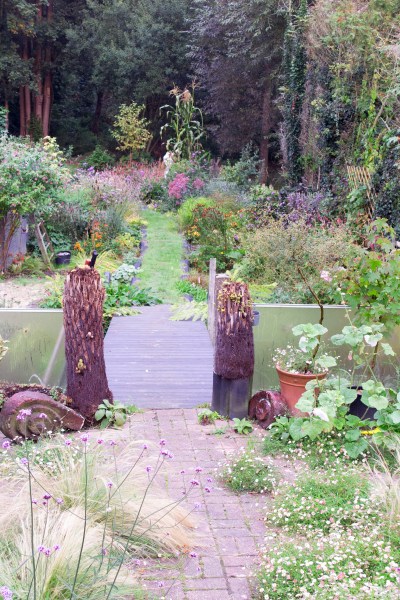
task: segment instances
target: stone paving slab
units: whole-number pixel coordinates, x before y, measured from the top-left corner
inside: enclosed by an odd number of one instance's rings
[[[197,490],[197,499],[202,504],[197,514],[197,539],[196,556],[164,564],[160,561],[148,560],[141,576],[141,582],[149,592],[149,598],[169,600],[250,600],[254,597],[254,583],[251,572],[256,563],[258,555],[257,548],[264,542],[263,498],[252,494],[237,495],[226,488],[215,478],[216,470],[247,444],[248,438],[231,432],[222,436],[211,435],[216,427],[198,425],[196,409],[173,409],[169,410],[149,410],[131,417],[129,425],[131,435],[139,439],[166,440],[168,450],[172,451],[174,458],[169,464],[167,489],[173,497],[182,492],[182,481],[178,475],[181,470],[193,474],[197,466],[203,468],[199,478],[201,484]],[[265,433],[258,428],[253,434],[261,438]],[[204,489],[208,486],[212,488],[210,494]],[[213,482],[206,482],[209,477]]]

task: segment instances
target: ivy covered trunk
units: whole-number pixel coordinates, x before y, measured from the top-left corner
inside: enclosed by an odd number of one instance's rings
[[[253,318],[252,305],[247,285],[239,282],[230,282],[224,284],[218,295],[217,322],[217,329],[214,362],[214,371],[212,408],[224,416],[242,418],[248,415],[248,404],[251,394],[252,377],[254,370],[254,357]]]
[[[103,324],[103,305],[105,293],[99,273],[91,268],[86,267],[73,269],[68,275],[65,282],[64,297],[64,315],[65,343],[67,370],[67,395],[73,399],[72,407],[79,411],[85,418],[87,423],[92,423],[96,410],[103,399],[112,400],[112,394],[109,388],[106,373],[104,355]]]

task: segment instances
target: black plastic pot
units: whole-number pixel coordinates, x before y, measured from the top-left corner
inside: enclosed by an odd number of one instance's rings
[[[355,400],[350,404],[349,409],[349,413],[364,419],[373,419],[375,414],[376,410],[375,408],[367,407],[362,401],[362,393],[363,389],[362,386],[352,386],[352,389],[356,389],[358,393]]]
[[[257,326],[259,324],[260,318],[260,312],[256,310],[253,310],[253,319],[254,317],[253,323],[253,327]]]
[[[62,252],[58,252],[55,258],[55,264],[59,265],[64,264],[69,264],[71,259],[71,252],[67,251],[60,251]]]

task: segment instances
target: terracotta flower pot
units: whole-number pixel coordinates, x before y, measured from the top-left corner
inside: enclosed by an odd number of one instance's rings
[[[286,404],[291,415],[296,416],[308,416],[308,413],[302,412],[295,408],[295,406],[303,393],[305,392],[305,387],[308,382],[315,379],[320,380],[326,378],[326,373],[312,374],[305,374],[291,373],[283,370],[276,366],[276,370],[279,378],[281,394]]]

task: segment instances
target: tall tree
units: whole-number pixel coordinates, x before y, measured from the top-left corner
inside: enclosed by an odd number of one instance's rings
[[[277,122],[275,104],[277,93],[277,76],[281,62],[281,52],[285,21],[277,0],[233,0],[227,3],[223,0],[195,0],[193,18],[190,32],[192,41],[191,53],[194,71],[206,90],[205,106],[215,119],[212,128],[222,152],[238,153],[242,147],[251,140],[258,143],[263,164],[262,180],[266,181],[268,174],[268,163],[271,135]]]

